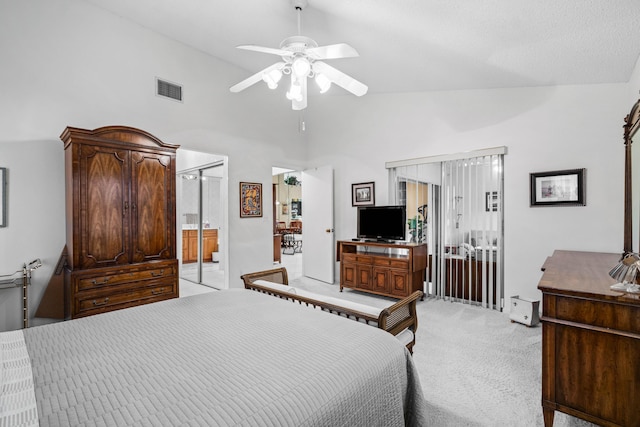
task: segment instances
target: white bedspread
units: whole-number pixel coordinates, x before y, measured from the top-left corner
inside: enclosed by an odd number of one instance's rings
[[[38,419],[31,366],[22,331],[21,330],[0,333],[0,427],[26,427],[38,425]]]
[[[32,364],[38,412],[41,426],[93,425],[108,426],[142,425],[167,426],[379,426],[424,425],[426,417],[424,399],[412,359],[405,347],[390,334],[357,322],[350,322],[332,314],[308,309],[297,304],[246,290],[233,290],[202,294],[25,330],[24,334]]]

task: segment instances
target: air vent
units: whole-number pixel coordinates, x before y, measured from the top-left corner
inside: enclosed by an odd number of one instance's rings
[[[157,78],[156,80],[157,84],[157,95],[169,98],[178,101],[182,101],[182,86],[162,80]]]

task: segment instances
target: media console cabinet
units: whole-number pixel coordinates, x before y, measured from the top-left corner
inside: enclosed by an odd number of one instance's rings
[[[640,300],[637,294],[627,294],[610,290],[610,286],[616,282],[607,274],[618,262],[621,254],[566,251],[556,250],[547,260],[542,268],[544,272],[538,287],[543,293],[542,342],[542,403],[545,427],[552,427],[555,411],[560,411],[602,426],[640,426],[640,410],[638,406],[640,390]]]
[[[425,272],[427,265],[427,244],[407,243],[390,243],[359,241],[337,241],[337,259],[340,263],[340,292],[345,288],[349,288],[370,293],[382,295],[394,298],[404,298],[418,290],[423,292]]]

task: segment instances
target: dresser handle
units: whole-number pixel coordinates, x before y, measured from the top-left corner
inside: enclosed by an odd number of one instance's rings
[[[106,297],[103,302],[98,302],[97,300],[93,300],[93,305],[96,306],[102,306],[107,304],[110,298]]]
[[[160,270],[160,272],[151,271],[151,276],[156,277],[162,276],[164,274],[164,270]]]
[[[159,295],[164,293],[164,288],[160,288],[159,290],[153,289],[151,291],[153,296],[154,295]]]
[[[109,280],[109,278],[106,278],[99,282],[95,279],[92,280],[92,284],[96,285],[100,285],[107,284]]]

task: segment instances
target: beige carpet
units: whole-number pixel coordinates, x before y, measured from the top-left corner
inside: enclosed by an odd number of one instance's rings
[[[414,352],[414,361],[418,369],[426,400],[432,414],[430,426],[444,427],[475,426],[543,426],[541,402],[541,326],[530,327],[509,321],[508,314],[460,303],[453,303],[437,299],[426,299],[418,302],[419,325]],[[349,290],[339,293],[339,286],[327,284],[302,277],[291,281],[291,285],[321,293],[376,306],[390,305],[394,300]],[[556,411],[554,427],[585,427],[594,425]]]

